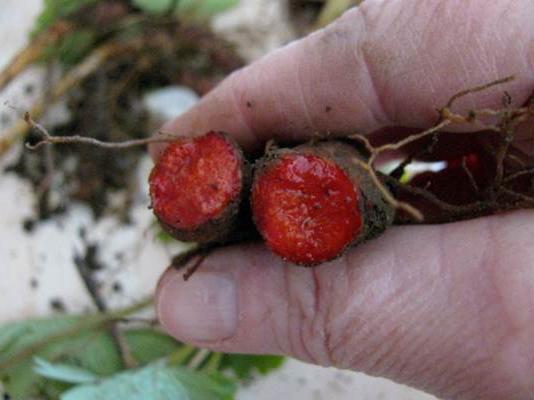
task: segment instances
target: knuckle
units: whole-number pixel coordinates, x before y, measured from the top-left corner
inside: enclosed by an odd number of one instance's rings
[[[355,320],[342,312],[342,302],[337,302],[337,298],[344,299],[348,297],[348,293],[340,293],[344,289],[335,287],[327,275],[323,277],[318,269],[310,269],[296,273],[308,275],[291,278],[294,273],[288,271],[287,286],[287,292],[289,303],[287,317],[289,353],[300,359],[320,365],[341,367],[346,365],[349,361],[350,355],[344,345],[350,342],[351,332],[355,327]]]

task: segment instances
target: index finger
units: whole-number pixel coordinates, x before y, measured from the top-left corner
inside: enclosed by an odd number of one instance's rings
[[[511,94],[514,104],[522,104],[534,87],[534,30],[531,23],[534,19],[534,4],[529,0],[497,1],[488,6],[485,0],[471,1],[468,8],[461,0],[408,0],[398,1],[368,0],[359,7],[351,10],[329,27],[291,44],[232,74],[187,113],[163,126],[161,131],[181,135],[199,135],[211,130],[227,131],[247,150],[258,147],[270,139],[301,141],[319,133],[370,132],[387,126],[428,127],[436,121],[436,109],[444,106],[451,95],[461,90],[514,74],[515,80],[505,86],[470,95],[457,101],[457,110],[499,106],[504,88]]]

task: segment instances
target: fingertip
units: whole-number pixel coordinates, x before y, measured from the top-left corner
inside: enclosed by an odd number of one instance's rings
[[[224,340],[232,336],[237,326],[237,291],[234,279],[231,274],[215,271],[198,272],[186,282],[178,271],[167,272],[159,287],[157,302],[158,316],[163,326],[168,332],[181,341],[192,343],[210,343]]]
[[[167,282],[170,279],[175,275],[176,271],[176,270],[171,264],[163,273],[159,279],[156,286],[155,293],[156,305],[158,302],[158,300],[160,296],[160,292],[163,287]]]
[[[229,247],[215,252],[205,259],[197,271],[186,282],[183,278],[183,271],[170,268],[164,273],[158,285],[156,295],[156,306],[158,317],[164,329],[177,339],[183,342],[217,351],[245,353],[261,353],[278,354],[283,353],[271,332],[280,328],[273,326],[282,322],[284,318],[266,317],[270,313],[282,313],[286,308],[287,299],[283,283],[285,266],[263,246],[254,244]]]

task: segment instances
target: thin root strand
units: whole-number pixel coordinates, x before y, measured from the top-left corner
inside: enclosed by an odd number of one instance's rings
[[[167,135],[161,135],[148,138],[129,140],[118,142],[108,142],[89,137],[77,135],[69,136],[56,136],[50,135],[46,128],[32,119],[29,112],[25,112],[24,119],[29,125],[42,135],[43,139],[35,144],[26,143],[25,146],[31,150],[35,150],[45,145],[54,144],[86,144],[109,149],[122,149],[147,145],[152,143],[165,142],[171,142],[177,139],[175,136]]]

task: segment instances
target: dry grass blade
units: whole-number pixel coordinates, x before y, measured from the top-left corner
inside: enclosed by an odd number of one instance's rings
[[[49,29],[41,34],[30,42],[28,46],[21,50],[0,73],[0,91],[8,85],[13,79],[30,65],[37,61],[41,58],[46,47],[54,43],[73,29],[72,25],[65,21],[59,21]]]
[[[47,96],[40,99],[33,105],[29,111],[29,115],[33,118],[39,118],[50,105],[58,100],[70,90],[79,84],[90,75],[96,71],[106,60],[113,56],[140,48],[143,44],[143,40],[136,39],[129,42],[121,43],[107,43],[96,49],[79,64],[67,72],[63,77],[47,94]],[[0,139],[0,156],[7,151],[12,144],[25,136],[31,127],[24,121],[18,121],[12,128],[8,129]]]

